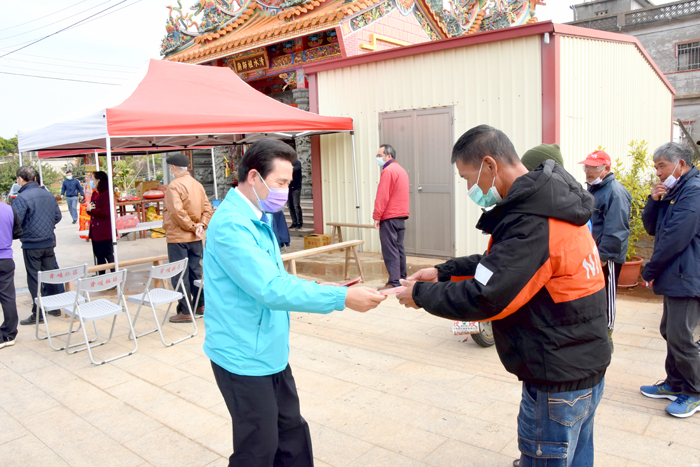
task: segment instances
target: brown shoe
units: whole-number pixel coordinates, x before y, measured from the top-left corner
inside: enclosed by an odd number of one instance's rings
[[[172,323],[188,323],[192,321],[192,317],[190,315],[186,315],[181,313],[177,313],[176,315],[169,318],[169,322]]]
[[[197,317],[201,317],[204,313],[205,306],[201,306],[200,308],[199,306],[195,312],[195,316]]]
[[[390,289],[396,287],[392,285],[388,283],[376,290],[380,291],[388,289]]]

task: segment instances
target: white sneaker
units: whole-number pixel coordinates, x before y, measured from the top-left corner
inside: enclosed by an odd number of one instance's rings
[[[9,347],[14,345],[15,343],[15,339],[14,339],[10,341],[7,341],[0,343],[0,349],[5,347]]]

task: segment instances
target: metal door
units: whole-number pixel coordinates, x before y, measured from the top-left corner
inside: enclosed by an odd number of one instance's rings
[[[410,217],[406,223],[406,235],[404,244],[407,254],[444,257],[452,257],[455,251],[454,246],[453,170],[450,159],[453,142],[453,116],[451,107],[436,108],[384,113],[380,114],[380,137],[381,143],[391,144],[397,151],[397,160],[407,172],[409,176]]]

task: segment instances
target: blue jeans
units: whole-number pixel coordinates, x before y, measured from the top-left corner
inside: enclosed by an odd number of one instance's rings
[[[518,419],[518,441],[521,454],[520,467],[592,467],[594,463],[593,430],[595,411],[602,397],[604,386],[604,378],[598,385],[590,389],[556,393],[549,393],[536,390],[527,383],[523,383],[522,397]]]
[[[78,197],[76,196],[67,196],[66,199],[71,217],[74,222],[78,220],[78,210],[77,212]]]

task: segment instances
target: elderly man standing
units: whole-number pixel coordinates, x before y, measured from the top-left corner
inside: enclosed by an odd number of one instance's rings
[[[386,143],[379,147],[375,160],[382,169],[376,197],[373,216],[375,229],[379,229],[382,254],[389,277],[387,282],[380,290],[396,287],[400,285],[399,281],[407,277],[406,259],[404,247],[405,221],[409,216],[409,182],[408,173],[395,161],[396,153],[394,148]]]
[[[698,169],[692,163],[692,151],[688,147],[675,143],[667,143],[654,150],[654,164],[660,181],[653,186],[642,216],[645,230],[655,238],[654,251],[642,274],[644,281],[653,282],[654,293],[664,296],[660,333],[667,343],[667,354],[665,363],[666,380],[653,385],[640,387],[643,395],[653,398],[664,398],[674,401],[665,408],[670,415],[681,418],[690,417],[700,409],[700,357],[693,341],[693,332],[700,320],[700,209],[698,209],[700,197],[700,181]]]
[[[54,250],[56,245],[55,226],[63,218],[55,198],[50,192],[44,189],[36,182],[37,174],[36,170],[29,166],[22,166],[17,171],[17,182],[21,187],[17,196],[14,200],[12,206],[21,224],[23,233],[21,237],[22,248],[27,277],[27,283],[33,303],[31,316],[21,321],[20,325],[32,325],[36,323],[37,315],[37,307],[35,302],[38,286],[38,272],[56,269],[56,262]],[[49,295],[58,294],[58,288],[54,285],[45,284]],[[49,313],[60,317],[60,309]],[[40,314],[38,318],[41,323],[43,318]]]
[[[202,265],[204,233],[212,216],[213,211],[203,186],[192,177],[188,170],[189,160],[184,154],[175,154],[166,159],[172,179],[164,197],[163,227],[165,231],[169,261],[173,262],[188,258],[188,268],[184,272],[183,282],[187,291],[187,297],[183,297],[178,303],[178,313],[168,320],[173,323],[186,323],[192,320],[186,300],[193,306],[199,289],[194,285],[194,281],[202,279]],[[201,316],[204,312],[203,299],[194,314]],[[175,275],[172,279],[173,288],[177,285],[179,277]]]
[[[616,175],[611,172],[611,157],[603,151],[594,151],[584,160],[578,163],[583,165],[589,192],[595,197],[595,207],[591,217],[593,237],[597,244],[606,286],[608,329],[611,350],[614,350],[612,334],[614,329],[616,302],[616,291],[618,279],[627,254],[630,225],[631,196],[624,186],[616,180]]]
[[[77,208],[79,196],[84,196],[84,191],[80,182],[72,177],[72,173],[70,170],[66,172],[66,178],[63,182],[61,189],[61,196],[65,196],[72,219],[72,223],[76,224],[78,217],[78,212]]]

